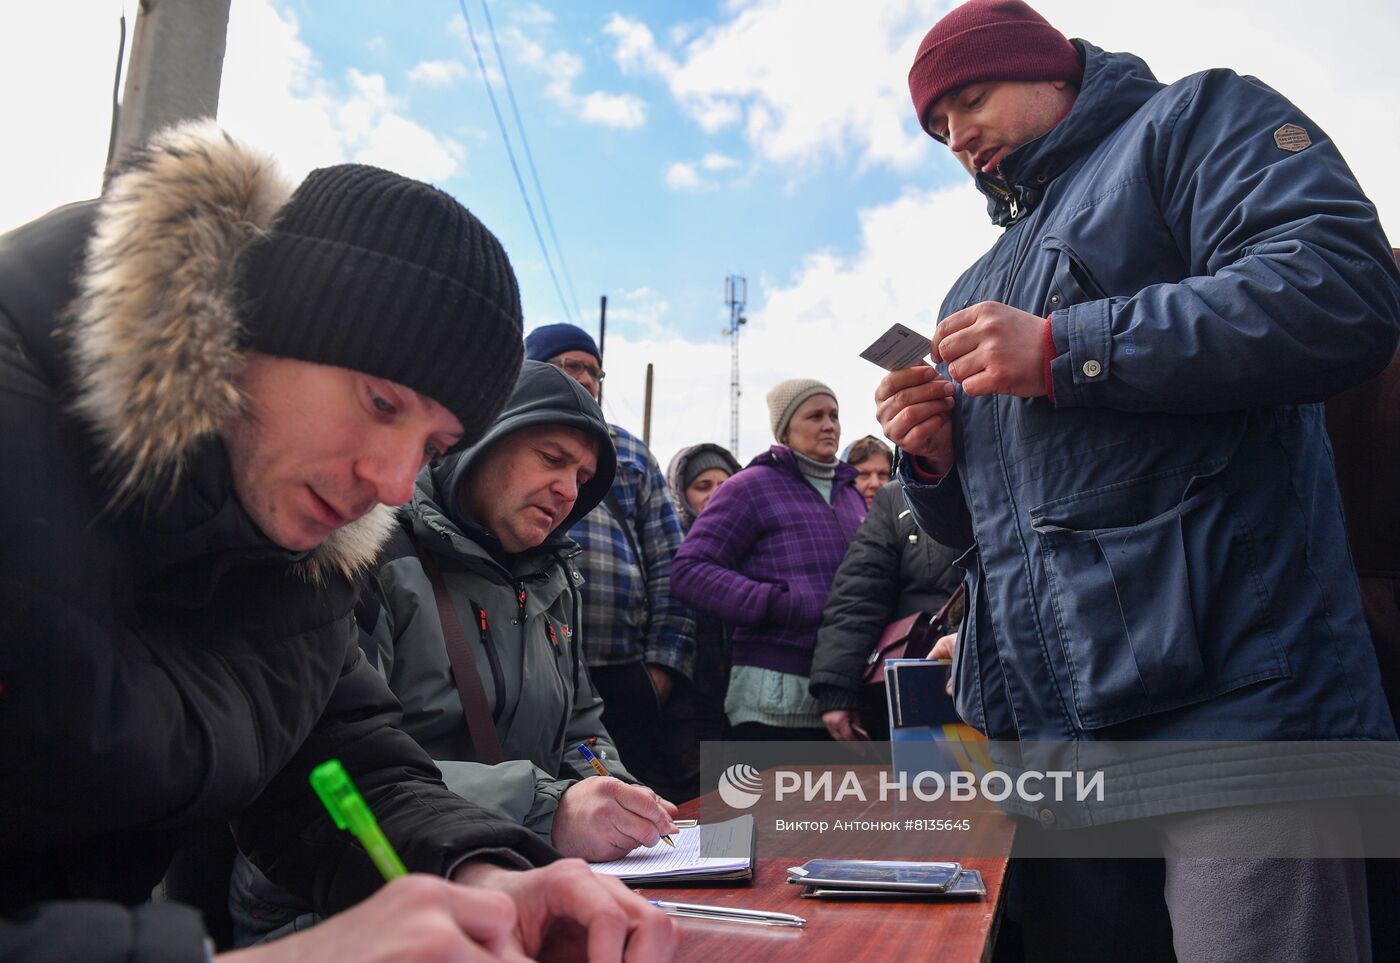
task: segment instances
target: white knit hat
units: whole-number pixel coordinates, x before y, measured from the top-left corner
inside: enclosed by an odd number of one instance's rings
[[[780,444],[784,444],[783,438],[793,414],[804,401],[811,397],[824,394],[830,396],[835,400],[835,392],[825,384],[815,379],[789,379],[778,384],[767,394],[767,401],[774,438]]]

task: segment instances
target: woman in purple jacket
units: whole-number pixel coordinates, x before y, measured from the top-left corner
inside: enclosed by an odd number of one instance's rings
[[[754,459],[716,492],[689,532],[675,558],[671,573],[672,590],[682,601],[733,626],[730,684],[725,709],[730,725],[728,739],[828,740],[818,705],[808,692],[808,678],[823,607],[836,571],[867,510],[863,499],[854,487],[855,470],[837,458],[840,434],[837,402],[831,388],[811,378],[780,382],[767,396],[776,445]]]

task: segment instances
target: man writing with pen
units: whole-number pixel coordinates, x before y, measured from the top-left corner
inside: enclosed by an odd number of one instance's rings
[[[603,703],[590,682],[577,631],[580,602],[575,558],[580,548],[567,534],[569,526],[598,505],[612,481],[615,457],[603,413],[586,389],[558,368],[527,360],[506,408],[479,441],[421,472],[398,534],[391,539],[371,582],[370,631],[381,670],[404,707],[403,727],[434,757],[449,788],[466,798],[501,811],[533,830],[563,854],[595,861],[614,859],[675,830],[675,807],[632,779],[601,721]],[[232,894],[240,940],[267,939],[310,907],[274,887],[245,860],[234,872]],[[465,707],[453,672],[474,673],[481,681],[486,711],[478,722]],[[468,641],[471,663],[454,667],[447,631],[460,628]],[[596,778],[590,761],[574,747],[586,742],[616,779]]]
[[[111,179],[102,199],[68,206],[0,238],[0,494],[0,960],[199,960],[215,951],[199,911],[149,897],[189,838],[229,830],[252,862],[330,918],[307,932],[238,953],[239,960],[517,959],[587,946],[590,960],[668,958],[675,933],[661,912],[577,860],[565,860],[525,826],[448,790],[426,752],[397,727],[399,705],[355,641],[356,582],[376,556],[423,466],[480,438],[512,392],[523,352],[518,287],[500,242],[453,198],[428,186],[364,164],[315,170],[294,192],[269,160],[206,123],[165,131]],[[387,885],[363,849],[331,821],[307,781],[313,767],[333,757],[342,761],[410,874]]]

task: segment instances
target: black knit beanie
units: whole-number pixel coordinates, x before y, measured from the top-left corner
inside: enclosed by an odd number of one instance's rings
[[[450,195],[428,185],[379,168],[353,164],[313,170],[280,211],[268,237],[250,249],[241,267],[247,347],[267,354],[353,369],[403,384],[443,405],[461,420],[465,434],[456,449],[472,443],[493,423],[512,391],[522,363],[522,317],[517,282],[506,254],[496,237]]]

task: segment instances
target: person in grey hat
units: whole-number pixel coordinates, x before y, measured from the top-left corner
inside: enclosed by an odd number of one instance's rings
[[[767,395],[775,444],[724,483],[695,521],[676,557],[672,582],[678,597],[698,610],[732,625],[732,662],[725,707],[729,727],[726,739],[745,740],[829,740],[818,703],[809,692],[809,676],[822,608],[839,565],[867,510],[854,486],[855,470],[837,458],[840,434],[839,409],[833,390],[816,379],[790,379],[777,384]]]
[[[313,171],[294,192],[269,161],[205,122],[163,132],[112,181],[102,199],[67,206],[0,237],[0,490],[0,852],[0,959],[13,960],[201,960],[215,948],[196,908],[149,898],[183,843],[228,824],[247,858],[331,920],[240,959],[414,959],[455,953],[513,959],[550,950],[553,920],[584,927],[599,957],[667,955],[674,938],[666,921],[639,899],[562,860],[526,827],[448,791],[427,754],[396,727],[399,705],[357,646],[352,612],[357,579],[374,559],[423,465],[473,443],[496,417],[516,380],[523,349],[518,289],[504,249],[481,223],[446,193],[387,171],[352,163]],[[309,770],[332,757],[340,759],[412,875],[386,884],[357,841],[338,829],[308,784]]]

